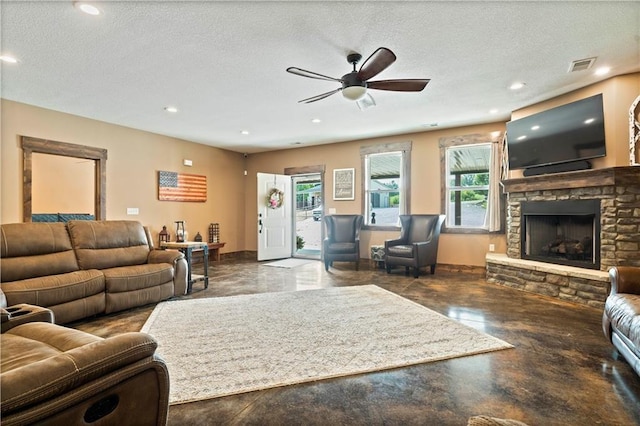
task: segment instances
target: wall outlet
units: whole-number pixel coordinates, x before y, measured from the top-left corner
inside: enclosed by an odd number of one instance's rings
[[[489,250],[490,252],[494,252],[495,250],[495,244],[489,244]]]
[[[183,165],[186,166],[187,166],[191,167],[193,164],[192,160],[186,159],[183,160]]]
[[[127,215],[138,215],[139,213],[139,209],[137,208],[127,208]]]

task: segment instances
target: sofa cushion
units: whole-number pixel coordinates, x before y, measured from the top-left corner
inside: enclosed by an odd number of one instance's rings
[[[67,225],[80,269],[105,269],[123,266],[136,265],[147,263],[149,251],[149,246],[144,228],[138,221],[69,221]]]
[[[439,219],[439,215],[412,215],[411,226],[408,235],[408,242],[422,242],[429,241],[432,237],[435,226]]]
[[[24,303],[47,307],[85,298],[105,291],[105,282],[104,275],[99,270],[87,270],[55,275],[46,276],[7,283],[3,283],[3,289],[9,305]]]
[[[153,355],[157,345],[151,336],[141,333],[128,333],[105,339],[90,335],[80,331],[46,323],[29,323],[14,328],[1,335],[2,350],[1,357],[1,406],[3,415],[51,398],[99,377],[105,376],[123,366]]]
[[[105,277],[105,287],[107,293],[127,292],[157,286],[168,282],[172,282],[174,273],[172,265],[164,263],[150,264],[121,267],[106,269],[102,271]]]
[[[339,242],[335,243],[329,243],[328,248],[332,254],[353,254],[356,249],[356,244],[352,242]]]
[[[387,256],[403,257],[410,258],[414,258],[413,251],[414,245],[397,245],[395,246],[391,246],[387,248]]]
[[[79,268],[65,224],[61,223],[20,223],[16,224],[2,224],[0,230],[0,250],[1,256],[0,265],[3,283],[31,278],[77,271]]]
[[[608,296],[605,305],[605,311],[609,318],[612,326],[626,337],[636,348],[640,348],[640,295],[619,293]]]

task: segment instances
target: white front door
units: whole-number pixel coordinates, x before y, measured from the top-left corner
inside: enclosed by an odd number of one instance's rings
[[[258,237],[258,252],[257,257],[259,261],[291,257],[293,246],[292,232],[293,210],[294,199],[292,199],[291,176],[261,173],[257,173]]]

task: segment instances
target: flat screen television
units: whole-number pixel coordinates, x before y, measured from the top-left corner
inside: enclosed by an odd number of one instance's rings
[[[564,164],[568,167],[556,166],[554,171],[574,170],[569,163],[581,162],[587,165],[581,168],[587,168],[591,165],[584,160],[606,156],[603,104],[602,94],[591,97],[557,107],[516,120],[507,123],[507,146],[510,169],[529,169],[530,174],[540,174],[534,171],[539,167]]]

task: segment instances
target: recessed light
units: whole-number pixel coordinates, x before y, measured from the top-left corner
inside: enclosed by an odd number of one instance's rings
[[[540,127],[539,125],[535,125],[531,127],[531,130],[535,130],[534,131],[539,129]]]
[[[240,133],[243,135],[248,135],[251,133],[247,130],[242,130]]]
[[[587,119],[583,122],[586,124],[590,124],[594,122],[595,120],[595,118],[591,118]]]
[[[525,135],[521,135],[523,136],[520,136],[516,139],[519,140],[523,140],[527,138],[527,136]]]
[[[498,113],[498,109],[494,109],[496,108],[489,110],[489,113],[492,114],[496,114]]]
[[[18,61],[17,59],[12,56],[8,55],[1,55],[0,58],[1,61],[8,63],[17,63]]]
[[[521,82],[514,82],[509,88],[512,90],[517,90],[522,89],[525,85],[525,83]]]
[[[315,118],[311,120],[311,122],[317,124],[317,123],[321,123],[322,121],[322,120],[318,118]]]
[[[609,73],[610,71],[610,67],[601,67],[597,69],[596,68],[595,74],[601,76],[601,75],[605,75]]]
[[[170,113],[177,113],[178,111],[178,109],[176,107],[172,106],[168,106],[164,108],[164,110]]]
[[[86,2],[82,2],[78,1],[79,2],[74,2],[74,7],[77,7],[76,8],[84,13],[91,15],[96,16],[101,14],[101,10],[97,7],[91,4]]]

